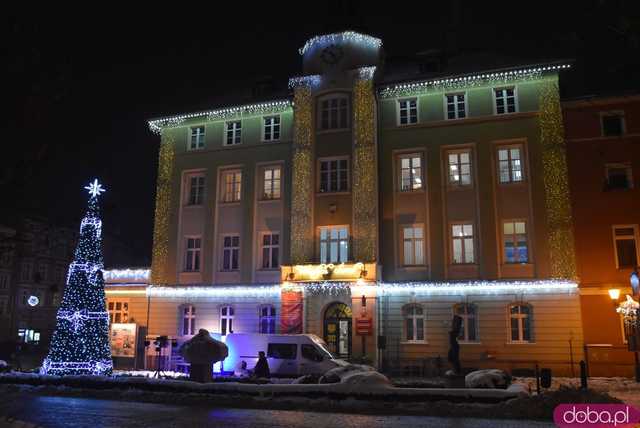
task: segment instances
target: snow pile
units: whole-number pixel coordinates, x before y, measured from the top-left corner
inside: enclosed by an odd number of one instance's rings
[[[375,372],[375,369],[371,366],[355,364],[347,364],[341,367],[337,367],[328,371],[320,378],[319,383],[321,384],[334,383],[338,383],[342,382],[345,377],[352,375],[357,372]]]
[[[506,389],[511,383],[511,376],[502,370],[494,369],[485,369],[483,370],[478,370],[470,373],[465,376],[465,386],[468,388],[489,388],[493,389],[497,388],[502,389]]]
[[[116,377],[124,376],[122,377],[141,377],[152,378],[156,377],[156,371],[140,370],[114,370],[113,375]],[[160,378],[177,378],[175,379],[184,378],[188,378],[187,374],[181,372],[169,371],[160,371]]]

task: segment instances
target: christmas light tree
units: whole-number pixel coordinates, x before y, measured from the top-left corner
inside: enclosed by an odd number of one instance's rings
[[[97,179],[86,188],[90,195],[87,212],[81,223],[79,240],[75,253],[74,261],[70,264],[63,298],[57,313],[56,328],[52,337],[49,352],[41,367],[41,373],[57,375],[111,375],[113,367],[109,342],[109,319],[105,304],[104,280],[102,275],[103,263],[101,244],[101,221],[99,211],[98,196],[105,191]]]

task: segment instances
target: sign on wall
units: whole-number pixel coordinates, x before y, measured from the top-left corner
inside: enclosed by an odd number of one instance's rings
[[[137,325],[134,323],[111,323],[110,337],[111,351],[112,357],[123,357],[134,358],[136,350],[136,339]]]

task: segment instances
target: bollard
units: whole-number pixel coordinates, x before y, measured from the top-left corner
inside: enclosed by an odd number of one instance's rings
[[[584,360],[581,360],[579,364],[580,366],[580,370],[581,388],[583,389],[588,389],[586,364]]]
[[[540,394],[540,376],[539,367],[537,363],[535,365],[536,389],[537,394]]]

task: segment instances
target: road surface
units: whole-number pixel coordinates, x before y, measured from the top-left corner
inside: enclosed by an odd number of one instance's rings
[[[411,416],[380,416],[273,410],[234,409],[197,406],[184,406],[96,399],[24,395],[19,397],[12,395],[12,399],[0,401],[0,427],[29,427],[38,426],[55,428],[62,427],[86,428],[129,427],[181,427],[196,428],[205,427],[250,428],[284,427],[291,428],[346,428],[429,427],[474,428],[515,427],[519,428],[538,427],[554,427],[552,423],[528,421],[429,417]],[[13,423],[7,422],[7,418],[17,420]]]

